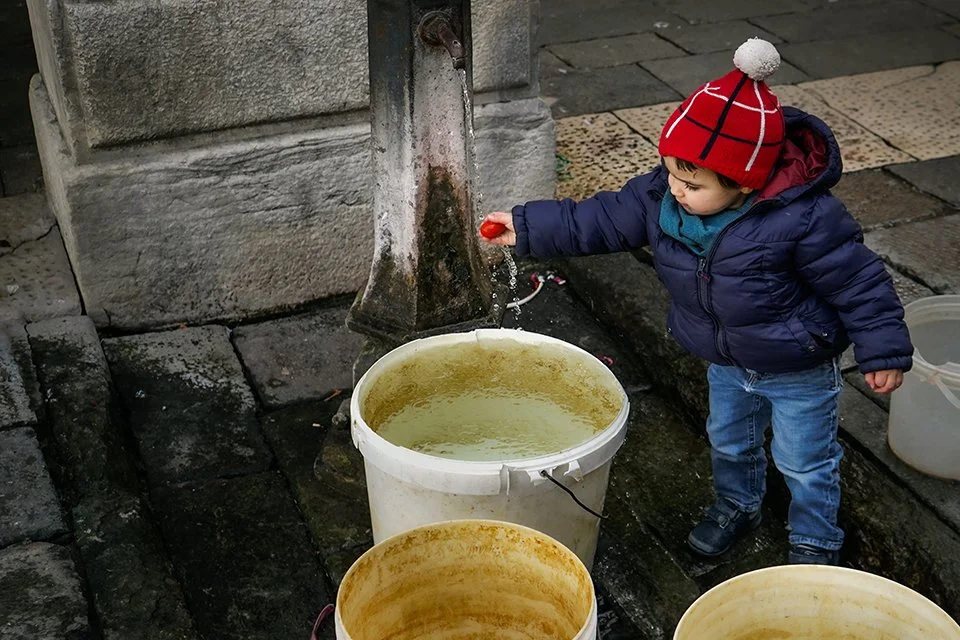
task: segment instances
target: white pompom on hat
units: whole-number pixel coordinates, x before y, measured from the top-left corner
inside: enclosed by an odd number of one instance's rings
[[[750,38],[738,47],[733,57],[734,65],[753,80],[764,81],[778,70],[781,60],[779,53],[774,45],[767,41],[759,38]]]
[[[736,50],[733,61],[737,68],[722,77],[705,84],[685,99],[668,119],[660,136],[659,151],[661,155],[677,157],[725,176],[743,186],[760,189],[767,183],[779,157],[785,133],[785,126],[779,101],[764,81],[780,66],[780,56],[773,44],[758,38],[750,38]]]

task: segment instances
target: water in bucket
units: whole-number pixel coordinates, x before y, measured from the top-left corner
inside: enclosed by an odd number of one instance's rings
[[[612,460],[626,435],[629,400],[613,372],[592,354],[561,340],[532,332],[507,329],[484,329],[433,336],[403,344],[377,361],[358,382],[351,401],[351,435],[363,457],[374,542],[425,524],[465,518],[481,518],[514,522],[541,531],[573,550],[588,568],[593,562]]]
[[[376,433],[390,442],[425,454],[466,461],[512,460],[536,457],[571,448],[591,438],[613,421],[622,406],[620,392],[586,369],[581,358],[572,358],[569,352],[556,347],[516,344],[515,348],[505,349],[499,344],[473,342],[446,347],[420,350],[399,367],[377,378],[377,395],[368,399],[365,408],[366,421]]]
[[[945,478],[960,479],[960,295],[925,297],[906,306],[905,317],[916,350],[913,369],[905,375],[902,387],[891,396],[888,439],[891,448],[897,456],[918,470]]]

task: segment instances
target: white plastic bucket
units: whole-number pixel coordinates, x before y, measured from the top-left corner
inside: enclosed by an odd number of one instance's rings
[[[581,503],[597,513],[602,513],[612,458],[624,440],[629,405],[625,392],[613,374],[598,358],[575,346],[542,334],[508,329],[483,329],[470,332],[440,335],[407,343],[380,358],[359,381],[351,401],[352,439],[364,457],[374,541],[378,542],[404,531],[429,523],[468,518],[499,520],[521,524],[545,533],[573,550],[588,568],[592,566],[599,530],[599,519],[574,501],[566,492],[540,473],[544,472],[571,491]],[[575,357],[579,367],[622,398],[620,410],[610,425],[574,448],[535,458],[489,462],[462,461],[427,455],[395,445],[375,433],[364,419],[364,403],[369,394],[376,393],[377,377],[396,367],[401,367],[415,352],[476,341],[512,350],[519,345],[552,345]]]
[[[960,479],[960,295],[946,295],[923,298],[905,306],[905,317],[915,349],[913,369],[905,375],[903,385],[891,396],[888,430],[888,445],[898,457],[911,466],[925,473],[951,479]]]
[[[868,573],[847,568],[812,565],[786,565],[752,571],[723,582],[699,597],[687,610],[680,620],[673,640],[768,640],[788,638],[798,640],[960,640],[960,626],[938,606],[913,590],[890,580]]]
[[[405,532],[375,545],[353,564],[340,584],[334,613],[337,640],[399,640],[487,638],[522,640],[595,640],[597,635],[597,606],[593,583],[585,566],[569,549],[542,533],[515,524],[485,520],[461,520],[429,525]]]

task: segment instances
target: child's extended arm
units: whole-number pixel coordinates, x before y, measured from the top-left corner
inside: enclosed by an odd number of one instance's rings
[[[484,220],[504,224],[507,230],[493,238],[484,238],[490,243],[502,245],[516,245],[516,253],[521,256],[533,256],[542,258],[560,256],[576,256],[623,251],[640,248],[647,243],[645,226],[648,209],[655,205],[648,192],[663,170],[659,167],[652,172],[633,178],[618,192],[601,192],[588,199],[578,202],[571,199],[533,201],[514,207],[512,213],[496,212],[489,214]]]
[[[831,196],[823,196],[815,203],[805,236],[797,244],[795,262],[799,274],[818,296],[836,308],[855,348],[855,355],[861,371],[872,381],[878,378],[898,377],[899,373],[911,369],[913,348],[904,320],[904,312],[890,276],[886,271],[880,258],[864,245],[861,228],[839,201]],[[890,390],[891,383],[877,390]]]

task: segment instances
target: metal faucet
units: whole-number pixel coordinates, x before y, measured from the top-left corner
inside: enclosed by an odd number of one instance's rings
[[[452,19],[445,11],[432,11],[423,16],[418,27],[419,35],[424,42],[431,45],[441,45],[445,47],[450,55],[455,69],[461,69],[465,67],[466,57],[465,48],[454,30],[454,25]]]

